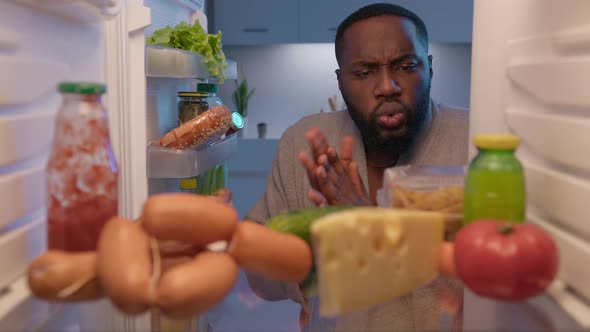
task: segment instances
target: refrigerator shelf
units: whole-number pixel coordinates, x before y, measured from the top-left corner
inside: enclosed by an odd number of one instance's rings
[[[195,176],[203,173],[214,166],[226,160],[233,154],[237,147],[237,138],[235,134],[227,137],[211,145],[197,149],[183,150],[159,147],[151,144],[147,146],[147,174],[148,178],[186,178]]]
[[[146,77],[153,77],[178,78],[212,79],[212,77],[207,68],[201,56],[196,53],[189,51],[152,45],[146,45]],[[230,59],[226,59],[228,65],[226,69],[227,80],[237,80],[237,63]]]
[[[123,0],[71,0],[67,1],[61,0],[46,0],[42,1],[36,0],[11,0],[13,2],[27,6],[61,18],[68,21],[80,24],[88,24],[103,21],[116,16],[119,14],[123,5]]]

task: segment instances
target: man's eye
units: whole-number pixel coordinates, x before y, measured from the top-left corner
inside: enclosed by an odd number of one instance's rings
[[[398,68],[403,71],[412,71],[416,69],[417,65],[415,64],[407,64],[403,65],[400,65]]]
[[[362,78],[367,77],[370,73],[370,71],[366,70],[362,71],[358,71],[354,73],[355,77]]]

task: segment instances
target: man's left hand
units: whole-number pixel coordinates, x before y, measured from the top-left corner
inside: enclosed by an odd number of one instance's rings
[[[312,188],[308,193],[308,198],[318,206],[333,205],[373,205],[366,192],[358,171],[358,165],[352,159],[354,141],[352,137],[346,136],[342,138],[340,157],[337,153],[335,148],[328,145],[326,138],[319,129],[315,128],[306,133],[306,137],[310,145],[313,157],[311,157],[303,151],[299,153],[299,159],[305,168]]]

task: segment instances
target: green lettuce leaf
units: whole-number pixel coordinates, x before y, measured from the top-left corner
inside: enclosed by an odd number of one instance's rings
[[[212,76],[217,78],[220,85],[225,81],[226,77],[225,71],[227,64],[221,41],[222,33],[212,34],[208,34],[201,26],[197,20],[192,26],[184,22],[180,22],[177,26],[173,27],[167,26],[164,28],[154,31],[153,35],[147,39],[147,43],[164,47],[168,47],[186,50],[194,52],[201,56],[209,71]]]

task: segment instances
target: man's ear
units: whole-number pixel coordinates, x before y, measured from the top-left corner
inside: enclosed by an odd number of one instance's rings
[[[335,72],[337,77],[338,85],[340,91],[342,90],[341,85],[341,69],[336,69]]]
[[[433,68],[432,63],[433,57],[434,56],[430,55],[428,57],[429,68],[430,78],[432,78],[433,74]]]

